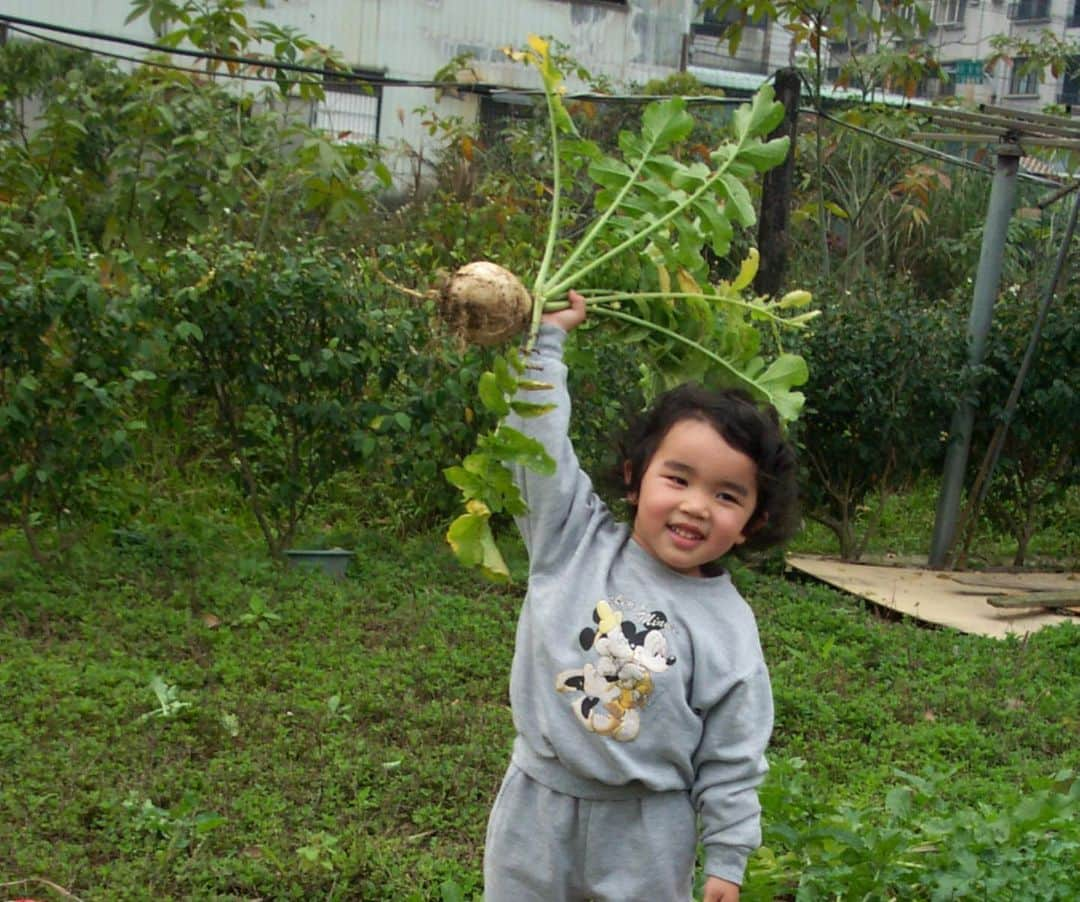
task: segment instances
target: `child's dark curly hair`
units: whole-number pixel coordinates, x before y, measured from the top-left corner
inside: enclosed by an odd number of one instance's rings
[[[618,475],[626,494],[636,498],[645,471],[657,449],[670,429],[681,420],[693,419],[711,424],[729,445],[751,458],[757,466],[757,502],[748,524],[750,535],[740,548],[749,551],[762,550],[786,541],[798,530],[799,520],[796,456],[792,444],[784,437],[777,412],[771,405],[759,406],[747,393],[735,389],[713,390],[689,382],[662,394],[651,408],[629,427],[619,446],[621,464]],[[636,506],[630,503],[632,514],[636,514]]]

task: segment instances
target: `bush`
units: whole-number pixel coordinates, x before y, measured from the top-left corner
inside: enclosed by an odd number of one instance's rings
[[[1075,362],[1080,356],[1080,337],[1075,290],[1058,298],[1049,309],[1034,362],[1026,378],[1006,436],[985,504],[990,521],[1016,539],[1013,564],[1023,565],[1029,544],[1036,532],[1048,526],[1059,511],[1069,489],[1080,482],[1075,465],[1080,442],[1076,425],[1080,420],[1080,383]],[[1025,353],[1037,314],[1038,290],[1024,291],[1017,285],[1004,292],[997,305],[981,388],[984,412],[974,430],[973,447],[976,454],[987,449],[995,433],[1002,428],[1006,402]]]
[[[1027,796],[993,806],[956,810],[942,800],[942,788],[952,773],[932,770],[918,776],[897,771],[900,781],[879,804],[831,804],[812,794],[804,760],[777,760],[762,791],[766,845],[752,857],[742,897],[749,900],[906,898],[939,900],[977,898],[1064,900],[1075,898],[1080,882],[1073,862],[1080,846],[1080,780],[1066,770]]]
[[[963,362],[963,324],[957,307],[945,301],[928,302],[917,296],[911,283],[904,280],[881,284],[866,280],[841,293],[826,283],[813,292],[822,312],[808,337],[801,338],[796,349],[807,358],[811,376],[804,389],[808,402],[795,431],[803,464],[807,514],[836,533],[843,559],[859,559],[888,496],[907,487],[915,476],[938,463],[943,453],[942,430],[947,427]],[[873,504],[866,531],[858,537],[855,525],[857,511]]]
[[[50,554],[40,536],[41,526],[55,527],[61,551],[78,535],[67,531],[83,514],[98,513],[102,473],[127,461],[132,453],[131,436],[146,424],[135,416],[133,402],[140,384],[154,380],[154,374],[140,367],[135,325],[139,316],[137,298],[110,285],[111,262],[102,257],[85,255],[50,230],[40,233],[6,217],[0,223],[0,238],[7,248],[0,261],[0,506],[20,524],[35,558],[43,562]]]
[[[230,468],[238,489],[248,501],[271,553],[279,556],[291,540],[302,518],[331,478],[346,467],[370,464],[388,435],[411,430],[412,420],[400,406],[387,404],[387,395],[404,363],[389,338],[395,330],[393,317],[359,291],[355,272],[339,257],[330,258],[315,238],[265,253],[244,242],[223,243],[212,233],[186,247],[167,252],[160,261],[144,260],[145,277],[155,286],[165,359],[160,364],[173,390],[194,397],[215,409],[218,431],[228,449]]]

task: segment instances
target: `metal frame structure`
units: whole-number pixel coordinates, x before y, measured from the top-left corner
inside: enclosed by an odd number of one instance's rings
[[[925,131],[912,136],[915,141],[983,144],[995,140],[996,161],[967,331],[969,364],[973,369],[983,363],[992,320],[993,307],[998,294],[1008,226],[1014,206],[1020,162],[1027,146],[1049,147],[1080,151],[1080,124],[1065,118],[982,104],[977,112],[955,109],[921,109],[932,123],[952,131]],[[970,452],[971,436],[977,410],[975,401],[966,397],[959,402],[952,419],[929,556],[930,568],[946,569],[956,539],[962,491]],[[1076,217],[1072,217],[1059,256],[1059,262],[1045,296],[1024,362],[1028,363],[1039,338],[1039,328],[1055,292],[1063,260],[1074,233]],[[1023,366],[1009,401],[1015,407],[1026,370]],[[1063,191],[1057,192],[1051,202],[1080,187],[1080,181],[1074,181]],[[983,486],[989,482],[991,472],[980,474]],[[996,462],[991,460],[990,471]]]

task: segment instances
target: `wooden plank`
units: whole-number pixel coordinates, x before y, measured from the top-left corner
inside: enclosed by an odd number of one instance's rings
[[[989,597],[986,601],[992,606],[1002,608],[1027,607],[1065,608],[1080,604],[1080,590],[1067,590],[1063,591],[1049,591]]]
[[[916,132],[910,137],[917,141],[942,141],[952,143],[987,143],[999,141],[1004,135],[995,133],[974,133]]]
[[[986,570],[982,571],[946,571],[945,575],[952,581],[964,586],[975,587],[986,590],[984,595],[1009,590],[1025,593],[1044,591],[1070,591],[1072,587],[1066,584],[1075,582],[1080,592],[1080,580],[1075,573],[1063,573],[1008,570]]]
[[[1023,575],[1011,576],[1007,575],[1001,578],[989,579],[978,573],[965,573],[949,572],[949,578],[962,585],[992,590],[1017,590],[1023,592],[1031,591],[1030,583],[1025,582]]]
[[[982,573],[989,585],[978,595],[961,594],[962,587],[950,577],[956,574],[917,567],[879,566],[849,563],[806,555],[788,555],[788,563],[794,568],[886,609],[932,624],[994,638],[1026,635],[1043,628],[1062,624],[1072,619],[1063,609],[1053,611],[1035,607],[999,609],[986,604],[986,597],[995,591],[996,574]],[[1026,573],[1027,590],[1062,591],[1075,589],[1077,573]],[[1010,582],[1019,574],[1009,574]]]

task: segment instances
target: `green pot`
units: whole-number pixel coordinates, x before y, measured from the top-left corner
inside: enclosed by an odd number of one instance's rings
[[[345,577],[350,559],[354,556],[354,552],[338,548],[323,550],[292,549],[284,551],[290,567],[300,567],[317,568],[336,579],[341,579]]]

